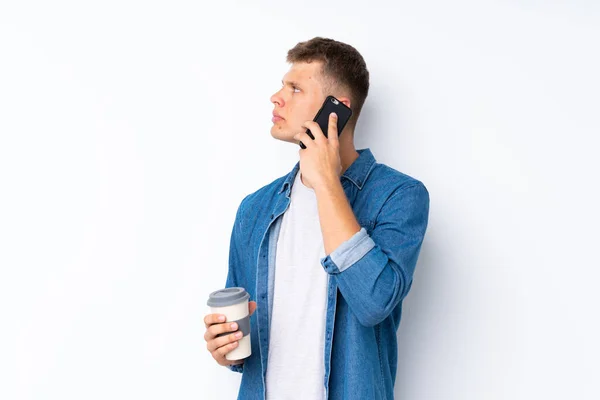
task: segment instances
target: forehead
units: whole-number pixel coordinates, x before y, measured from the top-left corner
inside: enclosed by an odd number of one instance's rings
[[[308,85],[320,86],[321,70],[322,62],[313,62],[309,63],[301,62],[301,63],[293,63],[288,72],[284,75],[283,80],[284,83],[291,81],[301,84]]]

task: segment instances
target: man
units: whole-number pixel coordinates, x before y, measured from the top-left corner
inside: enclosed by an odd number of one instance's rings
[[[292,65],[283,78],[283,87],[271,97],[274,108],[271,134],[274,138],[298,145],[301,140],[307,149],[299,148],[299,161],[291,172],[245,197],[238,208],[232,234],[226,287],[242,286],[250,293],[251,332],[252,355],[235,363],[225,359],[225,354],[234,349],[239,339],[234,333],[215,338],[217,334],[238,329],[218,320],[219,314],[205,315],[207,349],[218,363],[243,374],[238,399],[392,399],[397,365],[397,330],[400,322],[402,301],[410,290],[414,270],[428,223],[429,194],[422,182],[377,162],[369,148],[356,150],[353,143],[356,124],[369,89],[369,74],[362,56],[351,46],[334,40],[317,37],[298,44],[288,52],[287,61]],[[338,139],[335,113],[329,117],[328,138],[312,120],[327,95],[332,95],[352,109],[353,116]],[[314,141],[305,132],[307,128],[314,134]]]

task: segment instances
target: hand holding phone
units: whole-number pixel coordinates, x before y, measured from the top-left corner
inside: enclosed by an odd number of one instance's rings
[[[337,125],[338,136],[342,134],[343,129],[350,118],[352,114],[352,110],[343,103],[331,95],[327,97],[313,120],[318,123],[326,138],[328,134],[329,115],[334,112],[338,115]],[[314,140],[314,136],[308,128],[305,132]],[[300,140],[299,144],[302,149],[306,149],[306,147]]]

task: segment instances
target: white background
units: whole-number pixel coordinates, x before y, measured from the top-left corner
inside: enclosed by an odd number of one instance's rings
[[[600,399],[599,255],[598,136],[600,132],[600,7],[593,1],[472,1],[354,2],[149,2],[120,0],[97,2],[2,2],[0,12],[0,399],[235,399],[241,375],[217,365],[205,349],[203,320],[208,293],[224,286],[230,234],[237,206],[244,196],[288,172],[298,160],[298,147],[270,137],[271,96],[288,68],[284,55],[298,42],[322,35],[352,44],[363,54],[371,74],[371,89],[356,132],[356,148],[370,147],[378,160],[425,182],[431,197],[430,222],[398,335],[400,350],[395,392],[400,399]]]

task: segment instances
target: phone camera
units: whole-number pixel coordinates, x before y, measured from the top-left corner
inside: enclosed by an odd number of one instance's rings
[[[334,104],[338,105],[339,103],[337,99],[333,98],[331,100]]]

